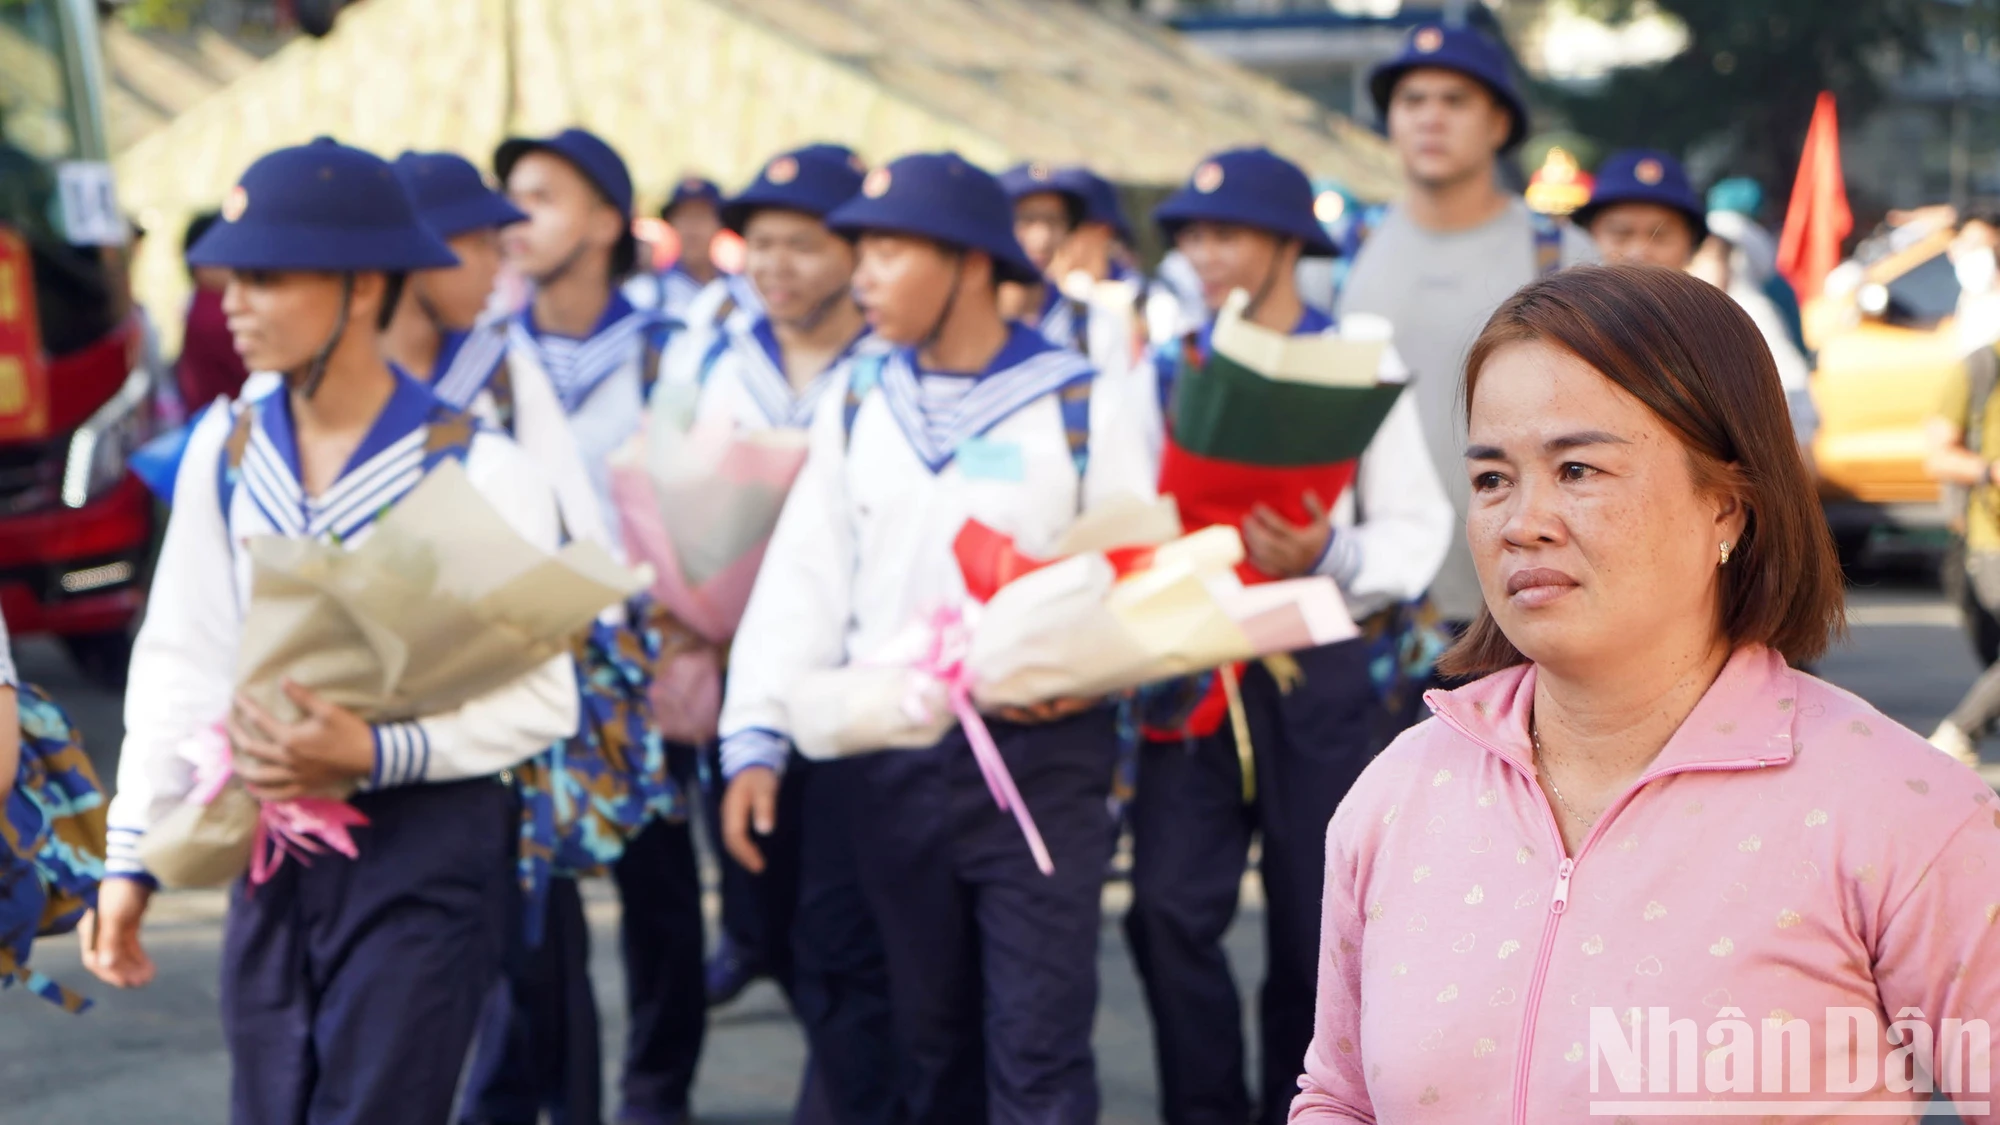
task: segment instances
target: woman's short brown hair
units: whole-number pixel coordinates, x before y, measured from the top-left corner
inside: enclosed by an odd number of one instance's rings
[[[1746,510],[1746,527],[1721,574],[1720,627],[1733,645],[1766,644],[1796,665],[1817,659],[1844,626],[1844,591],[1835,548],[1791,427],[1787,405],[1771,353],[1756,325],[1724,291],[1681,272],[1648,265],[1572,267],[1524,287],[1497,310],[1473,346],[1466,367],[1463,397],[1468,418],[1481,371],[1498,350],[1532,340],[1567,350],[1649,408],[1683,443],[1697,486],[1735,493]],[[1483,607],[1471,628],[1439,663],[1450,676],[1477,677],[1526,661]]]

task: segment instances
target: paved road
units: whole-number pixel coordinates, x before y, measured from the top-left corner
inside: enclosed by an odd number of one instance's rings
[[[167,895],[157,906],[151,932],[162,980],[144,992],[120,995],[93,988],[100,1005],[84,1018],[69,1017],[14,993],[0,998],[0,1125],[209,1125],[224,1120],[226,1065],[217,1027],[215,990],[220,902],[214,894]],[[1851,641],[1825,660],[1820,673],[1867,698],[1900,721],[1927,732],[1952,705],[1976,672],[1947,607],[1920,585],[1890,578],[1859,588],[1853,600]],[[715,1014],[696,1092],[696,1107],[703,1123],[753,1125],[785,1122],[801,1057],[800,1042],[774,989],[760,984],[739,1002]],[[1107,1122],[1128,1125],[1155,1120],[1153,1069],[1143,1007],[1115,917],[1108,917],[1099,950],[1105,991],[1096,1033]],[[27,675],[43,683],[78,712],[100,760],[108,763],[120,729],[115,698],[80,684],[53,649],[30,642],[20,654]],[[616,905],[599,887],[590,904],[596,937],[596,980],[608,1038],[622,1036],[619,971],[612,934]],[[1230,935],[1232,954],[1243,981],[1258,980],[1260,919],[1253,900]],[[39,967],[74,983],[84,982],[72,943],[58,939],[37,951]],[[1123,903],[1117,887],[1106,896],[1114,915]]]

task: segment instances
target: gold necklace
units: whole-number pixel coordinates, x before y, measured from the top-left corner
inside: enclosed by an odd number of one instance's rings
[[[1536,754],[1536,773],[1547,785],[1560,804],[1587,827],[1594,825],[1596,817],[1587,817],[1573,805],[1562,795],[1551,774],[1544,770],[1543,765],[1545,754],[1537,725],[1531,720],[1531,741]]]

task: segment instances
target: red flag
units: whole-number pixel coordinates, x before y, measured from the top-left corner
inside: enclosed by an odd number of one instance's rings
[[[1841,165],[1835,101],[1831,92],[1819,93],[1793,189],[1778,251],[1778,268],[1804,301],[1820,295],[1826,277],[1841,261],[1841,244],[1852,230],[1853,220],[1846,195]]]

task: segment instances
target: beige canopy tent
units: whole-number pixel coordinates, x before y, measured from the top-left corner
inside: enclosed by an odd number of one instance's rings
[[[459,150],[482,165],[505,135],[548,132],[576,122],[603,134],[626,155],[643,198],[655,200],[684,172],[698,170],[734,188],[777,149],[817,140],[844,141],[875,162],[909,151],[951,148],[991,167],[1022,159],[1087,163],[1106,177],[1135,186],[1176,183],[1203,154],[1239,143],[1264,143],[1366,198],[1385,198],[1396,182],[1395,164],[1379,139],[1303,96],[1185,44],[1172,32],[1070,0],[365,0],[347,11],[329,38],[295,42],[123,152],[116,165],[127,208],[173,230],[191,212],[214,205],[246,165],[267,150],[325,134],[390,155],[407,148]],[[162,238],[140,264],[140,290],[155,300],[175,300],[184,289],[175,247]]]

